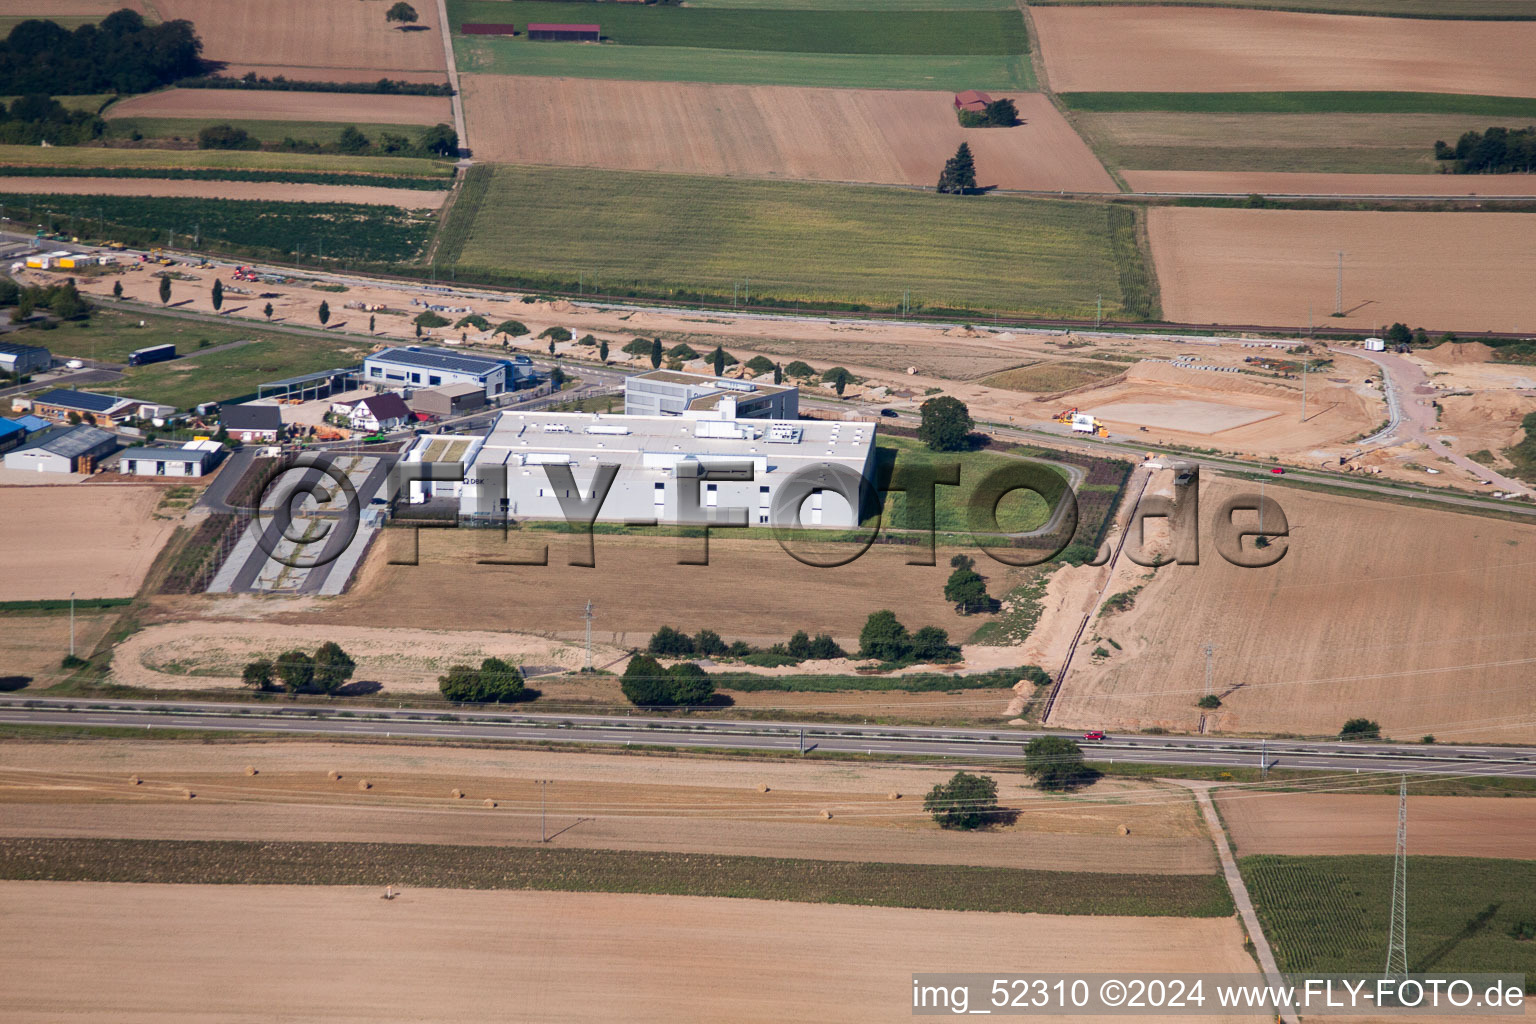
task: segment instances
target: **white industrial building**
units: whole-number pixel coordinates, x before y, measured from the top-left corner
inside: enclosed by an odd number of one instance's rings
[[[401,464],[436,464],[450,467],[455,479],[431,480],[409,480],[403,496],[411,504],[421,504],[433,498],[460,498],[463,486],[463,480],[486,440],[483,435],[431,434],[418,437],[401,457]]]
[[[860,479],[872,482],[875,469],[875,424],[867,422],[737,419],[731,398],[720,401],[716,418],[532,412],[502,413],[472,461],[460,494],[460,514],[464,518],[494,520],[501,518],[563,519],[561,500],[590,496],[599,464],[617,465],[617,474],[596,518],[603,521],[705,522],[744,519],[747,525],[778,524],[849,528],[874,510],[860,507]],[[724,464],[751,466],[750,478],[720,478]],[[550,476],[551,466],[569,470],[576,493]],[[774,500],[790,503],[774,516]]]
[[[180,447],[135,447],[124,450],[118,458],[118,472],[127,475],[150,476],[200,477],[209,472],[217,463],[223,448],[217,441],[192,441]]]
[[[625,414],[630,415],[715,416],[721,399],[728,396],[735,401],[735,418],[793,420],[799,417],[798,388],[791,385],[778,385],[659,369],[625,378]]]
[[[531,361],[522,356],[522,361],[497,359],[432,347],[411,346],[384,349],[369,356],[364,361],[363,379],[368,383],[382,390],[413,390],[417,388],[435,388],[446,384],[470,383],[484,389],[491,398],[515,389],[518,377],[530,377],[533,373]]]

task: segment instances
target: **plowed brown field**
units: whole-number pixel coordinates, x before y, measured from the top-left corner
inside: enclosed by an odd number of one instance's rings
[[[160,488],[117,485],[65,485],[0,488],[0,550],[5,551],[4,592],[8,600],[65,599],[74,591],[81,597],[132,597],[176,523],[152,517],[163,493]]]
[[[445,97],[196,89],[172,89],[134,97],[112,105],[106,112],[107,119],[138,118],[227,118],[233,120],[263,120],[431,125],[452,120],[451,101]]]
[[[1370,795],[1251,793],[1226,791],[1216,797],[1239,856],[1258,854],[1329,855],[1390,854],[1394,851],[1399,802],[1396,796]],[[1473,797],[1411,796],[1409,803],[1413,854],[1527,859],[1536,857],[1536,799],[1503,800]]]
[[[120,1024],[186,1019],[248,1020],[286,1012],[314,1021],[675,1021],[771,1022],[886,1021],[911,1014],[912,970],[967,971],[989,956],[1041,971],[1224,972],[1255,974],[1235,919],[1114,918],[962,913],[649,895],[407,889],[393,902],[361,887],[148,885],[0,882],[11,948],[6,1015],[25,1020],[111,1021]]]
[[[1059,91],[1210,91],[1360,90],[1446,92],[1485,95],[1536,96],[1536,64],[1529,56],[1536,44],[1536,22],[1439,21],[1214,8],[1101,6],[1049,6],[1032,9],[1052,89]]]
[[[479,157],[495,161],[742,176],[932,185],[961,141],[971,144],[980,183],[1007,189],[1066,191],[1118,191],[1112,179],[1044,95],[1035,93],[1011,94],[1024,124],[1012,128],[964,129],[957,124],[950,93],[615,81],[469,74],[464,80],[466,114]]]
[[[391,0],[241,0],[154,0],[154,6],[164,20],[183,18],[193,21],[204,44],[203,57],[208,60],[280,66],[290,78],[306,78],[306,68],[387,69],[392,78],[395,71],[446,71],[436,3],[416,3],[419,29],[407,32],[384,20]],[[358,80],[370,80],[364,73]]]
[[[32,177],[0,178],[0,191],[23,194],[70,194],[124,196],[170,196],[188,198],[365,204],[393,206],[414,209],[439,209],[447,199],[449,192],[352,185],[300,184],[277,182],[240,182],[209,180],[170,180],[146,178]]]
[[[1215,644],[1213,688],[1224,703],[1218,712],[1204,714],[1210,730],[1334,735],[1347,719],[1360,716],[1378,720],[1385,736],[1412,741],[1432,733],[1443,743],[1482,741],[1530,742],[1536,732],[1536,689],[1530,685],[1531,664],[1536,664],[1536,590],[1528,583],[1536,561],[1536,527],[1271,486],[1266,493],[1284,508],[1291,530],[1283,560],[1269,569],[1234,568],[1214,551],[1211,518],[1225,497],[1257,490],[1252,485],[1210,476],[1201,484],[1201,564],[1163,566],[1144,585],[1131,610],[1098,619],[1093,630],[1123,647],[1096,662],[1080,652],[1050,721],[1061,726],[1195,729],[1203,715],[1194,705],[1204,691],[1204,643]],[[1246,513],[1237,522],[1252,530],[1257,517]]]
[[[1536,293],[1528,285],[1536,271],[1536,235],[1528,215],[1515,213],[1441,213],[1156,208],[1150,211],[1149,230],[1165,315],[1175,321],[1306,326],[1309,307],[1317,325],[1333,324],[1338,251],[1344,252],[1344,326],[1373,328],[1384,322],[1401,321],[1432,330],[1523,331],[1536,322]]]
[[[1536,175],[1370,174],[1287,172],[1161,171],[1127,170],[1122,174],[1134,191],[1156,193],[1297,195],[1320,196],[1349,195],[1372,196],[1536,196]]]

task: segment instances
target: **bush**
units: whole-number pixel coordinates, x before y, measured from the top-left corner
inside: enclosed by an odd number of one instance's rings
[[[1051,791],[1066,791],[1091,783],[1098,778],[1099,773],[1085,764],[1079,745],[1073,740],[1058,736],[1041,736],[1031,740],[1025,747],[1025,771],[1034,777],[1038,788]]]
[[[795,360],[788,364],[784,369],[785,376],[793,378],[810,378],[816,375],[816,371],[808,364],[799,360]]]
[[[992,823],[1002,812],[997,803],[997,783],[989,777],[970,774],[962,771],[956,773],[948,782],[936,784],[924,798],[923,807],[941,827],[947,829],[974,830]]]
[[[312,686],[314,678],[314,663],[312,657],[305,652],[295,649],[280,654],[275,662],[276,674],[290,693],[297,693],[306,691]]]
[[[757,667],[774,668],[798,665],[803,659],[789,654],[776,651],[758,651],[744,655],[741,659],[743,663]]]
[[[1345,722],[1339,733],[1340,740],[1368,739],[1380,739],[1380,725],[1375,721],[1363,718],[1352,718]]]
[[[199,131],[197,139],[198,148],[205,150],[254,150],[259,148],[259,141],[251,137],[247,131],[226,123],[206,127]]]
[[[649,355],[653,346],[651,339],[638,338],[634,338],[622,348],[623,353],[633,356],[642,356]]]
[[[414,322],[417,326],[428,329],[443,327],[449,325],[451,321],[428,309],[415,317]]]
[[[685,361],[693,360],[699,358],[699,353],[691,347],[685,343],[680,343],[665,351],[669,358],[679,359]],[[647,343],[645,351],[648,353],[650,349],[650,343]]]
[[[473,327],[478,330],[485,331],[490,329],[490,323],[485,317],[477,314],[470,314],[463,317],[453,325],[457,329],[462,329],[466,327]]]
[[[911,639],[904,625],[899,622],[892,611],[882,610],[870,615],[860,633],[859,657],[876,659],[889,662],[904,661],[911,653]]]
[[[910,657],[915,661],[931,663],[945,663],[959,661],[960,652],[958,647],[949,643],[947,632],[941,628],[932,625],[922,627],[911,636]]]
[[[72,654],[66,654],[61,660],[61,668],[68,669],[74,669],[83,667],[89,664],[87,660]]]
[[[756,374],[761,374],[771,372],[774,368],[774,363],[765,357],[760,355],[752,358],[745,363],[746,368],[752,371]]]
[[[511,337],[517,337],[529,334],[529,330],[522,322],[514,320],[506,320],[497,325],[494,333],[507,335]]]
[[[260,658],[245,665],[242,674],[242,681],[244,685],[258,691],[268,690],[272,685],[274,666],[270,659]]]
[[[572,340],[573,335],[568,329],[556,326],[547,328],[537,336],[540,339],[548,339],[558,342],[567,342]]]
[[[653,634],[647,646],[647,653],[662,657],[684,657],[693,655],[695,651],[693,640],[686,634],[670,626],[663,625]]]
[[[693,637],[693,649],[698,655],[706,657],[714,657],[723,656],[729,653],[729,649],[717,632],[703,628]]]
[[[314,684],[320,691],[328,694],[333,693],[347,683],[355,671],[356,663],[340,646],[333,642],[327,641],[318,648],[313,658],[314,674]]]
[[[478,669],[465,665],[452,665],[447,674],[439,678],[439,688],[444,698],[451,701],[465,703],[509,703],[526,699],[527,693],[523,676],[517,667],[497,658],[485,658]]]
[[[714,682],[706,672],[695,663],[686,662],[665,670],[653,657],[641,654],[633,656],[621,679],[621,689],[627,699],[637,706],[650,707],[694,706],[708,702],[714,694]]]
[[[1201,697],[1197,703],[1198,707],[1209,710],[1218,708],[1222,706],[1222,702],[1219,697],[1213,694],[1208,694]]]

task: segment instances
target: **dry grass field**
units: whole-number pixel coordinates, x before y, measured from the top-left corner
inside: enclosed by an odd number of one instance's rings
[[[436,3],[417,4],[419,30],[404,31],[384,20],[391,0],[252,0],[234,5],[224,0],[152,0],[162,19],[184,18],[193,21],[204,44],[203,58],[244,66],[261,65],[260,73],[301,80],[319,77],[316,71],[345,72],[345,81],[369,81],[407,71],[430,71],[440,73],[434,80],[445,80],[444,54]]]
[[[1283,560],[1268,569],[1243,569],[1230,565],[1215,552],[1209,518],[1225,498],[1255,488],[1209,474],[1202,484],[1201,563],[1197,566],[1166,565],[1146,580],[1131,610],[1099,619],[1094,630],[1122,646],[1104,659],[1078,658],[1051,724],[1129,729],[1155,726],[1194,730],[1203,714],[1194,706],[1205,685],[1202,643],[1215,643],[1213,686],[1224,705],[1206,718],[1210,731],[1330,735],[1352,716],[1379,720],[1384,735],[1406,741],[1432,733],[1443,743],[1482,741],[1531,742],[1536,693],[1529,684],[1530,664],[1536,661],[1536,593],[1526,582],[1536,555],[1536,529],[1528,525],[1337,497],[1272,485],[1267,491],[1286,511],[1291,532]],[[1257,518],[1250,512],[1237,521],[1252,530]]]
[[[140,95],[112,104],[103,114],[107,119],[140,118],[226,118],[230,120],[273,120],[291,122],[355,122],[359,124],[399,124],[432,125],[453,120],[450,98],[427,96],[353,94],[193,89],[171,89]]]
[[[1115,183],[1044,95],[1036,93],[1011,94],[1024,124],[1013,128],[965,130],[958,125],[949,93],[470,75],[464,78],[466,114],[477,157],[494,161],[631,170],[931,186],[961,140],[972,145],[980,183],[1001,188],[1058,191],[1116,191]]]
[[[149,196],[294,202],[347,203],[390,206],[411,209],[439,209],[450,192],[354,185],[302,184],[280,182],[252,182],[205,180],[169,180],[149,178],[19,177],[5,179],[4,190],[12,194],[45,194],[127,196]]]
[[[1238,194],[1329,196],[1339,195],[1384,196],[1536,196],[1536,182],[1531,175],[1513,174],[1503,175],[1397,174],[1240,171],[1128,170],[1121,173],[1133,191],[1151,193]]]
[[[103,17],[119,9],[127,8],[143,13],[145,9],[142,0],[0,0],[0,17],[9,18],[34,17],[40,18],[55,15],[71,17],[82,16]]]
[[[0,679],[10,680],[25,679],[34,690],[60,682],[70,672],[61,667],[61,660],[69,651],[70,622],[68,614],[7,614],[0,617]],[[76,651],[89,653],[100,639],[114,619],[114,615],[88,612],[75,614]]]
[[[970,836],[939,830],[921,807],[921,795],[951,774],[949,769],[798,761],[723,760],[560,752],[286,742],[202,745],[119,743],[11,744],[0,752],[0,836],[368,842],[524,846],[539,842],[541,795],[561,847],[711,853],[835,860],[1020,867],[1116,873],[1205,874],[1215,870],[1214,853],[1187,791],[1155,783],[1105,780],[1076,797],[1040,795],[1017,772],[996,772],[1001,801],[1018,812],[1016,823]],[[180,796],[185,787],[199,794],[191,804]],[[142,785],[124,785],[128,773],[139,774]],[[542,795],[534,778],[553,780]],[[372,783],[365,793],[354,784],[361,777]]]
[[[6,1014],[17,1019],[142,1022],[188,1017],[247,1018],[252,1007],[287,1008],[309,1020],[459,1022],[508,1015],[550,1022],[720,1020],[742,1022],[885,1021],[910,1012],[912,970],[973,970],[979,951],[995,950],[1036,970],[1253,971],[1234,919],[1157,919],[978,914],[643,895],[411,889],[387,903],[372,889],[340,887],[145,885],[0,882],[13,948]]]
[[[1479,95],[1536,96],[1536,66],[1528,57],[1536,41],[1536,22],[1435,21],[1250,10],[1175,7],[1055,6],[1032,10],[1051,88],[1059,92],[1100,91],[1238,92],[1300,90],[1367,90],[1445,92]]]
[[[1052,361],[1006,371],[989,377],[981,382],[984,386],[1031,393],[1050,393],[1074,388],[1120,374],[1125,370],[1124,364],[1107,361]]]
[[[153,513],[163,493],[157,486],[87,485],[0,487],[0,550],[6,551],[5,591],[7,600],[62,599],[74,592],[81,597],[130,597],[136,592],[150,566],[175,525],[172,520],[155,518]]]
[[[1246,793],[1230,789],[1216,796],[1220,810],[1240,857],[1256,854],[1326,855],[1393,854],[1399,802],[1394,795]],[[1536,801],[1411,795],[1409,806],[1411,849],[1415,855],[1430,855],[1527,859],[1536,857]]]
[[[1536,295],[1526,286],[1536,268],[1536,234],[1525,214],[1256,210],[1201,208],[1160,208],[1150,211],[1149,230],[1165,315],[1174,321],[1306,325],[1309,307],[1319,326],[1333,325],[1337,252],[1344,251],[1344,316],[1339,326],[1368,327],[1398,321],[1437,330],[1521,331],[1536,321]]]

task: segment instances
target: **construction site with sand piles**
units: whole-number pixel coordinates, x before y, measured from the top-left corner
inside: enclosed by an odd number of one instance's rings
[[[1286,794],[1225,790],[1215,797],[1239,858],[1257,854],[1322,855],[1391,855],[1394,847],[1399,801],[1396,796],[1349,793]],[[1528,859],[1536,857],[1536,799],[1498,800],[1481,797],[1450,797],[1411,795],[1412,851],[1419,855]]]
[[[776,760],[732,759],[404,745],[280,741],[195,744],[136,741],[127,744],[33,743],[8,745],[0,762],[0,836],[24,837],[358,842],[528,846],[540,843],[542,817],[561,830],[561,847],[905,863],[1019,867],[1113,873],[1200,875],[1216,870],[1215,852],[1188,790],[1163,783],[1106,779],[1080,795],[1043,795],[1021,773],[985,769],[998,780],[1000,803],[1017,815],[1012,822],[970,836],[940,829],[921,805],[923,793],[951,776],[953,768]]]
[[[81,597],[121,598],[134,596],[177,520],[154,513],[165,491],[153,486],[71,484],[54,486],[0,486],[0,549],[6,550],[5,595],[6,600],[67,599],[73,591]]]
[[[1165,317],[1188,323],[1258,323],[1307,327],[1309,314],[1320,329],[1332,324],[1367,329],[1398,321],[1432,330],[1519,332],[1536,323],[1536,294],[1527,285],[1536,273],[1536,234],[1526,213],[1495,213],[1257,210],[1159,207],[1149,211],[1148,227]],[[1335,319],[1339,253],[1343,253],[1343,317]]]
[[[1115,183],[1045,95],[1037,93],[1006,94],[1019,107],[1020,126],[969,131],[958,125],[950,93],[468,75],[463,78],[467,122],[477,158],[514,163],[577,166],[609,169],[931,186],[961,141],[971,144],[981,184],[1008,190],[1115,192]]]
[[[1536,23],[1430,20],[1194,7],[1068,5],[1031,8],[1051,89],[1060,92],[1237,92],[1338,90],[1414,91],[1499,96],[1536,96],[1536,66],[1528,57],[1536,43]]]
[[[1137,586],[1128,610],[1107,610],[1092,625],[1048,721],[1057,726],[1132,730],[1159,727],[1177,731],[1333,735],[1351,717],[1378,720],[1384,736],[1409,741],[1431,733],[1443,742],[1517,742],[1529,739],[1529,721],[1536,713],[1536,692],[1529,684],[1529,665],[1536,660],[1536,634],[1530,627],[1536,604],[1527,576],[1536,557],[1536,530],[1525,524],[1349,499],[1273,484],[1266,491],[1283,508],[1290,531],[1279,564],[1263,569],[1238,568],[1215,553],[1209,519],[1228,496],[1257,495],[1258,485],[1206,474],[1200,485],[1200,565],[1127,566],[1119,589]],[[1195,707],[1205,691],[1207,643],[1212,644],[1211,691],[1223,702],[1217,711]],[[1242,512],[1234,520],[1243,529],[1258,530],[1257,515]]]
[[[16,946],[8,1009],[21,1016],[143,1023],[170,1015],[238,1017],[254,1006],[295,1006],[311,1020],[482,1020],[516,1007],[519,1016],[548,1021],[613,1020],[671,1022],[683,1019],[787,1024],[828,1020],[828,994],[836,992],[838,1021],[883,1021],[910,1012],[912,965],[935,971],[975,969],[978,950],[1002,950],[1034,970],[1221,971],[1258,975],[1244,948],[1236,919],[1170,919],[984,914],[625,894],[406,890],[397,900],[381,901],[372,890],[354,887],[141,885],[5,882],[0,887],[8,913],[27,925]],[[142,983],[146,975],[157,978],[152,997]],[[733,982],[700,985],[700,977]]]

